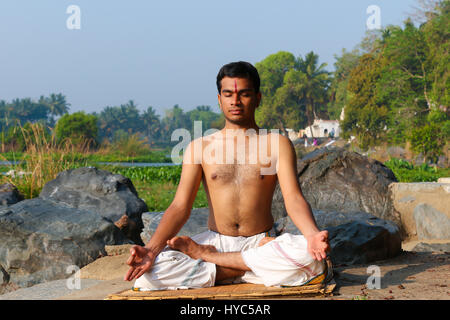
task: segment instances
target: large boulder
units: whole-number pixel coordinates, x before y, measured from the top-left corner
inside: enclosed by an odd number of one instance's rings
[[[143,244],[140,235],[143,225],[141,217],[142,213],[148,211],[147,205],[138,195],[131,181],[127,178],[119,174],[113,174],[107,171],[98,169],[93,167],[85,167],[69,170],[59,173],[57,177],[45,185],[38,198],[49,200],[75,208],[93,212],[115,223],[124,233],[129,239],[138,244]]]
[[[357,153],[348,151],[342,148],[326,147],[312,151],[297,162],[298,177],[304,197],[313,209],[337,212],[366,212],[382,219],[392,221],[401,227],[400,214],[395,210],[392,203],[389,185],[397,180],[392,171],[377,160],[370,159]],[[286,216],[286,212],[280,188],[277,186],[273,200],[272,208],[275,219]]]
[[[107,245],[131,243],[111,221],[92,211],[76,208],[40,198],[25,200],[0,210],[0,268],[2,275],[3,284],[12,283],[24,287],[51,280],[67,278],[71,274],[66,272],[69,266],[76,266],[80,268],[92,262],[100,256],[106,254],[104,247]]]
[[[391,221],[380,219],[370,214],[363,212],[333,212],[317,210],[313,210],[314,217],[320,230],[328,230],[331,250],[330,256],[333,263],[338,265],[343,264],[348,265],[368,263],[374,261],[388,259],[400,254],[401,250],[401,239],[399,227]],[[294,234],[302,234],[287,216],[282,232]]]
[[[414,212],[414,216],[417,232],[418,240],[437,239],[450,239],[450,221],[449,217],[445,214],[437,210],[430,205],[425,203],[422,203],[415,207]]]
[[[208,224],[209,208],[193,208],[189,218],[177,235],[183,235],[191,237],[195,235],[208,230]],[[142,214],[142,218],[144,225],[144,229],[142,230],[141,237],[145,244],[148,242],[155,231],[164,213],[165,212],[147,212]]]
[[[389,186],[392,197],[393,205],[398,213],[399,211],[403,229],[404,228],[407,238],[414,240],[419,239],[446,239],[442,237],[450,238],[449,234],[444,235],[446,226],[448,229],[448,221],[450,221],[450,183],[445,183],[445,179],[440,179],[438,183],[434,182],[395,183],[393,183]],[[427,232],[423,233],[425,227],[430,229],[432,225],[437,227],[436,231]],[[434,217],[430,219],[427,218],[429,212],[429,218]],[[426,223],[424,219],[428,219]]]

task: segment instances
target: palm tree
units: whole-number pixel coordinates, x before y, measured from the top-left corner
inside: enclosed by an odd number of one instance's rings
[[[155,109],[151,106],[150,105],[144,113],[143,112],[142,118],[144,125],[146,129],[146,134],[149,139],[149,141],[154,142],[149,138],[153,138],[153,141],[156,137],[157,138],[158,133],[160,130],[160,116],[156,114],[156,113]]]
[[[320,103],[326,103],[327,95],[327,90],[330,84],[330,73],[324,70],[327,65],[325,62],[318,66],[318,56],[312,51],[306,55],[304,60],[300,55],[296,62],[296,68],[306,76],[305,81],[302,87],[302,99],[306,108],[306,115],[310,129],[314,121],[317,117],[317,109]]]
[[[65,96],[60,93],[58,94],[51,93],[49,97],[47,97],[41,96],[38,102],[39,104],[47,106],[47,109],[48,107],[51,118],[51,122],[55,121],[54,117],[57,116],[61,116],[68,113],[70,104],[68,103],[67,102]]]

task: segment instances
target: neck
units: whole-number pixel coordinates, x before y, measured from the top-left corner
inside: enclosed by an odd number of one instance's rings
[[[253,129],[257,131],[259,130],[259,128],[254,120],[248,123],[244,124],[237,124],[226,120],[225,125],[223,129],[225,130],[227,129],[238,130],[240,129],[244,131],[244,132],[249,129]]]

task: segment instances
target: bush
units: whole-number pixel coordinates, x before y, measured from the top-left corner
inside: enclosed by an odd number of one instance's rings
[[[80,145],[86,142],[88,143],[88,147],[93,147],[97,145],[97,136],[98,132],[97,121],[97,116],[85,114],[83,111],[72,113],[71,115],[67,114],[63,115],[58,121],[55,128],[55,132],[58,143],[65,143],[66,140],[70,140],[75,145]]]

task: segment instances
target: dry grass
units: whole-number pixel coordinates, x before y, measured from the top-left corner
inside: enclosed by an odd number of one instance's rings
[[[83,165],[86,165],[76,160],[76,155],[80,153],[84,154],[88,152],[89,141],[76,145],[72,144],[70,139],[64,141],[58,144],[53,133],[48,139],[44,133],[44,127],[38,124],[31,124],[31,130],[21,130],[26,144],[26,150],[23,154],[23,161],[17,164],[12,165],[15,174],[1,178],[15,185],[24,196],[28,199],[38,196],[44,185],[49,181],[55,179],[60,172]]]

